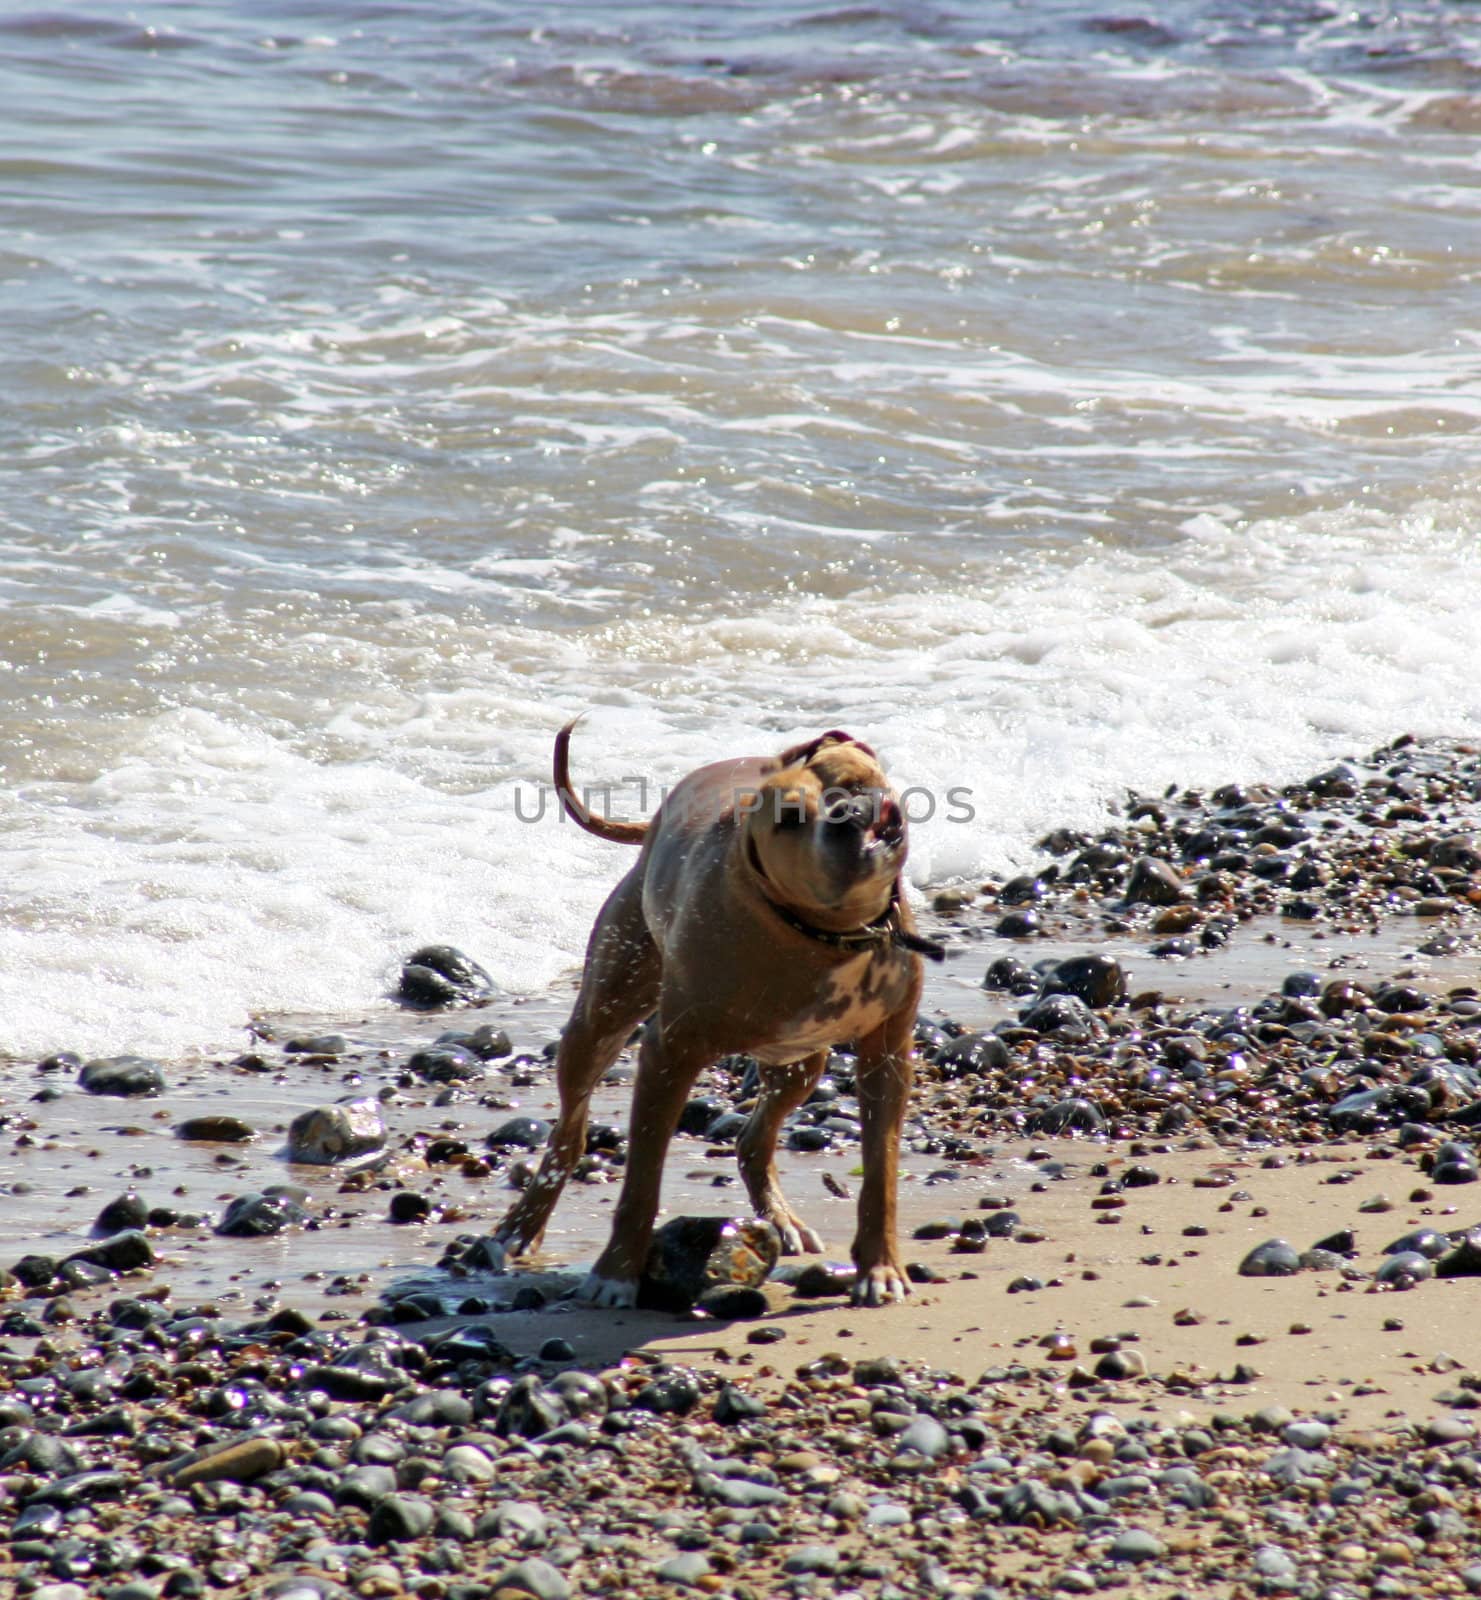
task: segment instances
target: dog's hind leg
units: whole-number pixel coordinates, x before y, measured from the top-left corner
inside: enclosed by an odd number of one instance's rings
[[[558,1046],[556,1069],[561,1111],[534,1178],[497,1228],[495,1237],[514,1256],[538,1245],[566,1181],[585,1151],[588,1108],[593,1090],[627,1042],[636,1024],[652,1011],[657,1002],[661,961],[641,915],[641,885],[630,878],[619,885],[604,907],[591,936],[580,994]]]
[[[821,1051],[787,1067],[762,1067],[760,1094],[737,1143],[737,1154],[740,1171],[757,1216],[773,1223],[781,1237],[783,1254],[818,1253],[823,1249],[820,1236],[797,1216],[783,1194],[775,1160],[779,1132],[787,1117],[810,1097],[825,1069],[829,1053]]]

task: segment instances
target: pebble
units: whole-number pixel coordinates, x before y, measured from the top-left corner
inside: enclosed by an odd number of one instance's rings
[[[163,1069],[157,1061],[132,1055],[91,1060],[80,1069],[78,1080],[80,1085],[88,1094],[123,1098],[156,1096],[164,1092],[165,1084]]]
[[[1183,899],[1184,887],[1180,876],[1168,862],[1148,855],[1136,861],[1127,880],[1125,894],[1128,903],[1166,906],[1177,904]]]
[[[279,1233],[288,1228],[302,1225],[307,1219],[308,1213],[293,1194],[264,1192],[238,1196],[229,1203],[215,1229],[220,1236],[263,1237]]]
[[[497,991],[494,981],[480,965],[455,947],[447,945],[432,945],[419,948],[403,961],[398,994],[404,1003],[418,1008],[433,1009],[462,1005],[476,1005],[490,998]]]
[[[284,1461],[284,1448],[276,1438],[262,1437],[228,1444],[219,1448],[212,1448],[175,1468],[169,1475],[169,1481],[174,1488],[183,1489],[195,1484],[226,1480],[238,1483],[248,1482],[276,1469]]]
[[[1165,1547],[1162,1541],[1149,1531],[1133,1528],[1118,1535],[1112,1542],[1108,1552],[1110,1559],[1115,1562],[1140,1562],[1161,1560],[1165,1553]]]
[[[654,1574],[660,1581],[694,1587],[700,1579],[709,1575],[712,1570],[709,1560],[702,1552],[688,1552],[674,1557],[659,1564],[654,1570]]]
[[[433,1503],[419,1496],[392,1493],[378,1500],[372,1509],[366,1532],[367,1539],[373,1544],[399,1543],[417,1539],[431,1528],[435,1515]]]
[[[1238,1271],[1240,1276],[1285,1276],[1300,1272],[1302,1265],[1301,1256],[1289,1242],[1276,1238],[1264,1242],[1248,1252],[1239,1265]]]
[[[572,1590],[569,1582],[557,1567],[540,1558],[529,1558],[506,1568],[494,1576],[492,1583],[495,1600],[499,1600],[506,1590],[512,1595],[528,1595],[534,1600],[570,1600]]]
[[[387,1133],[379,1100],[367,1098],[313,1108],[295,1117],[289,1125],[286,1156],[289,1161],[318,1165],[335,1165],[378,1153],[386,1145]]]
[[[909,1425],[897,1438],[896,1453],[901,1454],[912,1452],[932,1461],[947,1452],[950,1446],[950,1436],[945,1427],[934,1418],[927,1415],[921,1415],[914,1418]]]
[[[186,1141],[237,1143],[249,1141],[255,1136],[254,1129],[241,1119],[225,1115],[211,1115],[188,1119],[176,1125],[175,1136]]]

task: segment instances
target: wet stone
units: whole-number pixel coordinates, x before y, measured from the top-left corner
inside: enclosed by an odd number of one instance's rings
[[[487,1135],[486,1144],[492,1149],[522,1149],[532,1151],[542,1148],[548,1139],[552,1124],[541,1119],[524,1116],[509,1119]]]
[[[63,1264],[63,1271],[70,1262],[92,1263],[110,1273],[124,1273],[153,1265],[156,1258],[153,1246],[145,1234],[137,1230],[126,1230],[71,1256]]]
[[[177,1138],[190,1142],[210,1142],[239,1143],[249,1141],[255,1136],[253,1128],[241,1119],[225,1115],[212,1115],[191,1118],[177,1125],[174,1131]]]
[[[344,1473],[334,1491],[334,1498],[339,1505],[371,1510],[381,1500],[395,1491],[397,1484],[396,1474],[392,1467],[374,1464],[354,1466]]]
[[[1239,1265],[1238,1272],[1240,1276],[1283,1276],[1295,1274],[1301,1270],[1300,1254],[1286,1240],[1272,1238],[1257,1246],[1246,1255]]]
[[[79,1471],[55,1480],[37,1490],[34,1498],[66,1508],[87,1504],[99,1500],[117,1499],[132,1487],[131,1476],[123,1472],[98,1469]]]
[[[633,1398],[634,1409],[650,1411],[658,1415],[685,1415],[698,1404],[701,1391],[698,1381],[693,1373],[681,1366],[658,1371],[653,1380],[643,1386]]]
[[[1064,993],[1075,996],[1093,1009],[1117,1005],[1128,997],[1126,975],[1119,961],[1104,954],[1088,954],[1063,960],[1049,972],[1043,981],[1040,992],[1042,996]]]
[[[770,1274],[780,1258],[780,1240],[773,1226],[756,1220],[719,1217],[677,1217],[655,1230],[638,1291],[638,1305],[658,1309],[685,1310],[708,1292],[722,1288],[756,1289]]]
[[[1435,1275],[1444,1278],[1471,1276],[1481,1276],[1481,1228],[1468,1231],[1454,1248],[1435,1263]]]
[[[676,1133],[703,1137],[712,1124],[720,1117],[729,1111],[728,1103],[713,1096],[706,1095],[690,1099],[682,1108],[676,1127]]]
[[[1026,1123],[1027,1131],[1057,1135],[1071,1132],[1093,1134],[1104,1131],[1106,1124],[1105,1115],[1094,1102],[1082,1097],[1071,1097],[1056,1101],[1046,1107],[1031,1114]]]
[[[448,945],[428,945],[415,950],[403,963],[398,994],[404,1004],[425,1009],[482,1004],[494,995],[497,987],[488,973],[476,962],[455,947]]]
[[[1451,1241],[1447,1235],[1433,1228],[1420,1228],[1398,1238],[1385,1247],[1385,1254],[1392,1255],[1412,1252],[1431,1259],[1436,1259],[1446,1253],[1451,1247]]]
[[[41,1288],[56,1277],[56,1270],[62,1264],[53,1256],[35,1256],[23,1256],[11,1265],[11,1277],[28,1288]]]
[[[286,1040],[282,1047],[285,1055],[315,1058],[336,1058],[349,1052],[351,1048],[349,1039],[342,1034],[299,1036]]]
[[[723,1285],[705,1291],[694,1301],[694,1308],[697,1313],[719,1320],[733,1321],[752,1320],[765,1316],[771,1307],[762,1289],[743,1286]]]
[[[157,1061],[137,1056],[126,1055],[117,1057],[94,1059],[85,1065],[78,1076],[82,1090],[94,1095],[129,1098],[155,1096],[163,1092],[165,1085],[163,1069]]]
[[[103,1233],[114,1233],[126,1230],[143,1228],[149,1220],[149,1206],[136,1192],[130,1191],[106,1204],[100,1211],[94,1225],[97,1231]]]
[[[1401,1251],[1388,1255],[1375,1274],[1375,1282],[1396,1289],[1407,1289],[1434,1276],[1435,1268],[1433,1260],[1417,1251]]]
[[[220,1447],[209,1447],[174,1468],[168,1477],[173,1488],[182,1489],[198,1483],[225,1481],[245,1483],[274,1470],[283,1463],[285,1454],[282,1444],[274,1438],[263,1437],[230,1443]]]
[[[1167,862],[1155,857],[1143,856],[1135,862],[1127,879],[1124,897],[1128,903],[1165,906],[1179,903],[1184,898],[1184,885],[1181,876]]]
[[[294,1118],[289,1127],[286,1156],[290,1162],[320,1165],[336,1165],[379,1153],[386,1144],[387,1134],[379,1101],[373,1099],[362,1099],[312,1108]]]
[[[994,1033],[967,1033],[949,1041],[936,1050],[931,1059],[943,1078],[949,1079],[975,1076],[986,1071],[1005,1069],[1011,1064],[1012,1053],[1006,1042]]]
[[[472,1050],[457,1044],[435,1045],[413,1053],[409,1058],[407,1064],[409,1070],[427,1082],[442,1084],[478,1081],[486,1075],[485,1061]]]
[[[291,1194],[265,1192],[242,1195],[232,1200],[214,1230],[217,1235],[237,1237],[266,1237],[303,1224],[309,1215]]]
[[[1041,1034],[1053,1034],[1069,1039],[1088,1039],[1095,1035],[1097,1028],[1096,1019],[1082,1000],[1070,994],[1057,994],[1038,1000],[1023,1011],[1020,1018],[1022,1026]]]
[[[0,1470],[22,1469],[46,1477],[64,1477],[81,1470],[82,1460],[76,1450],[54,1435],[31,1433],[0,1455]]]
[[[1003,991],[1018,995],[1034,994],[1039,986],[1039,979],[1029,967],[1015,957],[1005,956],[996,959],[987,968],[982,987],[990,991]]]
[[[388,1216],[390,1221],[397,1224],[410,1224],[425,1221],[431,1215],[432,1207],[427,1197],[417,1192],[402,1190],[392,1194],[388,1203]]]
[[[998,903],[1003,906],[1015,906],[1032,904],[1043,899],[1048,889],[1042,877],[1031,874],[1023,874],[1010,879],[998,891]]]
[[[1322,987],[1322,979],[1318,973],[1305,970],[1298,970],[1288,974],[1282,981],[1281,992],[1285,996],[1295,998],[1311,998],[1320,994]]]
[[[426,1390],[391,1410],[390,1417],[416,1427],[433,1427],[437,1428],[468,1427],[473,1422],[473,1407],[471,1401],[459,1391],[444,1389]]]
[[[805,1264],[785,1267],[774,1272],[773,1277],[790,1285],[795,1295],[800,1298],[828,1298],[850,1294],[857,1276],[852,1266],[834,1262],[810,1262]]]

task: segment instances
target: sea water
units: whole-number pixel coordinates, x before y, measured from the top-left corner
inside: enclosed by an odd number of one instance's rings
[[[1462,3],[876,4],[182,3],[7,8],[0,20],[0,765],[0,1053],[210,1053],[242,1043],[251,1014],[383,1007],[402,956],[429,940],[460,944],[512,995],[565,986],[600,901],[632,857],[538,810],[555,729],[582,710],[572,764],[626,816],[693,765],[840,726],[875,744],[912,801],[915,886],[1017,868],[1050,825],[1094,826],[1130,787],[1298,777],[1404,732],[1481,735],[1481,185],[1481,34]]]

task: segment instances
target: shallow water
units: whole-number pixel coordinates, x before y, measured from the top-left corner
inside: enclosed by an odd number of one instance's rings
[[[8,309],[0,422],[0,1052],[213,1052],[235,1041],[252,1011],[374,1011],[406,951],[433,938],[468,948],[510,992],[543,993],[566,977],[623,855],[531,812],[556,726],[584,707],[577,775],[616,784],[614,811],[702,760],[840,724],[878,744],[903,787],[970,792],[972,820],[921,817],[911,872],[920,885],[1015,864],[1046,825],[1094,821],[1124,786],[1294,776],[1404,731],[1481,734],[1477,284],[1477,36],[1468,6],[1184,1],[1145,17],[1079,4],[909,5],[160,4],[133,11],[58,5],[0,17],[0,289]]]

